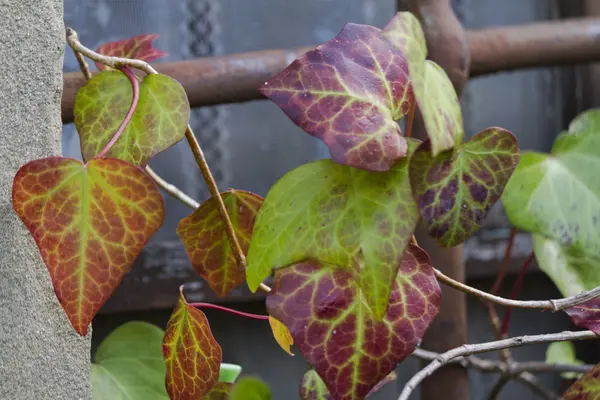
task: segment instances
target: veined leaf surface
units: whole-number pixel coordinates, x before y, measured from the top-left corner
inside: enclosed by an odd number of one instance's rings
[[[432,157],[430,140],[424,143],[416,150],[410,161],[410,178],[413,194],[419,207],[421,215],[431,236],[437,239],[440,245],[450,247],[460,244],[478,230],[490,209],[500,198],[504,188],[519,160],[519,153],[515,137],[508,131],[498,128],[488,128],[473,137],[455,151],[447,151]]]
[[[570,387],[566,392],[563,397],[564,400],[596,400],[600,399],[600,364],[597,364],[594,368],[585,374]]]
[[[413,199],[408,178],[408,157],[396,163],[389,172],[375,173],[337,164],[329,160],[322,160],[303,165],[288,173],[271,188],[258,214],[247,258],[247,281],[251,290],[255,291],[263,280],[270,275],[271,271],[310,258],[360,271],[355,278],[359,281],[367,302],[377,317],[382,319],[385,314],[391,289],[404,251],[412,235],[419,217],[416,204]],[[409,155],[417,145],[417,140],[409,139]]]
[[[353,278],[353,271],[335,266],[329,266],[311,261],[301,263],[277,270],[272,292],[267,296],[267,309],[269,314],[281,321],[288,327],[297,346],[325,383],[333,399],[357,400],[362,399],[403,360],[411,354],[421,340],[425,331],[440,309],[441,291],[433,272],[429,258],[423,250],[410,244],[404,255],[390,295],[389,307],[382,321],[374,318],[360,289]]]
[[[245,268],[237,263],[215,200],[211,197],[189,216],[181,220],[177,228],[177,233],[182,240],[194,268],[209,284],[218,297],[224,297],[233,289],[245,281]],[[263,201],[262,197],[249,192],[232,189],[221,194],[235,231],[242,250],[246,253],[248,249],[256,215]]]
[[[130,38],[106,43],[99,46],[96,50],[97,53],[108,56],[135,59],[150,62],[168,55],[166,52],[154,48],[153,41],[160,36],[157,34],[142,34]],[[102,64],[96,62],[95,64],[99,70],[110,69]]]
[[[93,159],[85,165],[77,160],[59,157],[51,157],[30,162],[21,167],[14,178],[12,196],[14,209],[32,234],[50,274],[55,292],[73,327],[80,335],[85,335],[92,318],[110,296],[147,242],[163,223],[164,206],[162,197],[153,181],[139,168],[119,159]]]
[[[588,329],[600,336],[600,298],[595,298],[584,303],[570,307],[564,310],[578,327]]]
[[[281,108],[291,120],[309,134],[320,139],[328,146],[333,160],[338,163],[374,171],[388,171],[396,161],[406,155],[407,145],[396,121],[408,112],[413,96],[408,79],[408,69],[404,55],[383,38],[379,29],[368,25],[347,24],[337,36],[296,60],[282,72],[264,84],[259,90]]]
[[[145,166],[150,158],[178,142],[184,137],[189,119],[190,107],[185,91],[177,81],[167,75],[155,74],[145,76],[140,85],[139,100],[135,111],[129,123],[119,138],[107,154],[108,157],[118,158],[139,166]],[[111,139],[124,119],[131,105],[133,97],[133,89],[126,75],[119,71],[106,71],[95,76],[80,89],[76,96],[74,107],[74,122],[80,137],[82,156],[86,161],[95,157]]]

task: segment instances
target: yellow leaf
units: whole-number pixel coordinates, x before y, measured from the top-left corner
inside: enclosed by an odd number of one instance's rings
[[[275,339],[282,349],[292,356],[294,356],[290,349],[291,346],[294,342],[291,334],[287,327],[282,323],[273,317],[269,316],[269,322]]]

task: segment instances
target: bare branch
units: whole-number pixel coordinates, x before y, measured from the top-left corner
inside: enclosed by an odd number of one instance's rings
[[[457,281],[445,275],[440,271],[434,268],[434,272],[438,280],[447,285],[455,289],[479,298],[484,301],[492,302],[503,306],[530,309],[541,309],[550,310],[554,312],[563,310],[570,307],[580,304],[600,296],[600,286],[593,289],[567,298],[546,300],[524,301],[508,299],[490,294]]]
[[[555,393],[551,390],[545,387],[537,377],[528,372],[524,372],[517,376],[517,380],[528,386],[531,390],[543,397],[550,400],[562,400],[561,396]]]
[[[477,344],[466,344],[462,346],[448,351],[440,355],[427,366],[413,376],[405,386],[398,400],[408,400],[410,395],[421,382],[440,368],[458,357],[467,357],[476,354],[510,348],[520,347],[524,345],[576,340],[587,340],[600,338],[593,332],[588,330],[575,332],[568,331],[552,334],[530,335],[517,337],[496,341]]]
[[[150,166],[146,166],[146,171],[151,178],[155,181],[160,188],[173,197],[177,199],[182,203],[192,209],[197,209],[201,204],[190,197],[174,185],[166,181],[155,172]]]

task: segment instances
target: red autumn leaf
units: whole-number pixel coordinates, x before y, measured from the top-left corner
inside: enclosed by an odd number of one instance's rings
[[[367,25],[347,24],[337,36],[296,60],[283,71],[262,86],[259,91],[277,104],[292,121],[308,133],[322,140],[329,148],[332,158],[335,162],[373,171],[387,171],[399,159],[406,155],[407,145],[396,121],[409,111],[409,103],[415,100],[408,79],[408,68],[404,54],[383,38],[379,29]]]
[[[323,381],[313,368],[305,373],[301,382],[299,392],[301,400],[331,400],[331,397]],[[386,385],[396,381],[397,375],[395,371],[393,371],[373,387],[366,397],[369,398],[380,390]]]
[[[570,386],[563,396],[563,400],[596,400],[600,398],[600,364],[596,364],[593,369],[589,371]]]
[[[169,55],[165,52],[157,49],[153,47],[153,41],[160,36],[157,34],[142,34],[130,38],[106,43],[99,46],[96,50],[96,52],[106,56],[120,57],[140,60],[150,62]],[[104,65],[96,62],[96,66],[100,70],[107,68]]]
[[[564,310],[578,327],[588,329],[600,336],[600,298],[595,298],[584,303],[568,308]]]
[[[21,167],[14,178],[12,196],[14,209],[33,236],[51,276],[55,292],[76,331],[84,336],[94,316],[120,282],[146,243],[162,224],[164,213],[163,199],[154,182],[139,168],[119,159],[94,159],[85,164],[77,160],[59,157],[51,157],[30,162]]]
[[[218,297],[224,297],[233,289],[245,281],[245,267],[237,264],[222,220],[219,213],[216,200],[212,198],[204,203],[190,215],[179,222],[177,233],[181,238],[194,268],[209,284]],[[249,192],[232,189],[221,194],[244,254],[246,254],[248,249],[256,215],[263,201],[262,197]]]
[[[182,285],[179,300],[169,320],[163,341],[163,350],[166,368],[166,388],[171,400],[196,400],[208,395],[218,382],[222,357],[222,351],[212,334],[207,318],[203,312],[189,305],[184,298]]]
[[[268,313],[282,322],[288,327],[297,346],[325,383],[334,400],[362,399],[403,360],[412,353],[423,336],[424,332],[439,310],[441,298],[441,291],[432,270],[428,255],[418,247],[409,245],[401,260],[399,271],[391,293],[387,312],[381,321],[377,320],[370,310],[353,276],[354,271],[341,267],[320,265],[312,260],[277,270],[273,289],[267,298]]]

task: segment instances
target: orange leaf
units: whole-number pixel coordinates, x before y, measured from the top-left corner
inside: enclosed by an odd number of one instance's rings
[[[278,320],[270,316],[269,317],[269,322],[275,339],[282,349],[292,356],[294,356],[290,349],[291,345],[293,345],[294,341],[290,332],[288,328],[282,323]]]
[[[222,357],[222,351],[212,334],[207,318],[203,312],[189,305],[184,298],[182,285],[180,289],[180,297],[177,305],[169,320],[163,341],[163,350],[166,368],[166,388],[171,400],[193,400],[200,399],[209,394],[213,388],[218,382]]]
[[[87,334],[88,327],[95,314],[110,296],[147,242],[162,224],[164,213],[163,199],[154,182],[139,168],[119,159],[94,159],[85,164],[72,158],[51,157],[30,162],[21,167],[14,178],[12,196],[14,209],[32,234],[51,276],[55,292],[73,327],[81,335]]]

